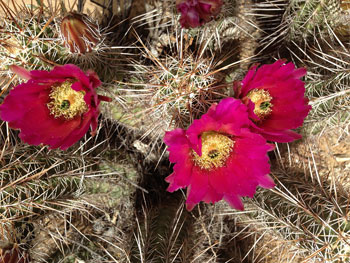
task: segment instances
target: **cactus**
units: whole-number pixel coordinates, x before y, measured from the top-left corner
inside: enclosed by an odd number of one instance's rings
[[[257,262],[277,263],[314,262],[344,263],[349,261],[350,227],[348,209],[348,151],[344,144],[347,139],[349,120],[349,27],[347,23],[349,15],[349,1],[284,0],[224,1],[223,11],[213,20],[199,28],[181,30],[174,1],[96,0],[104,17],[93,15],[80,5],[78,14],[72,7],[61,6],[58,1],[38,1],[29,5],[1,3],[0,40],[0,56],[2,63],[0,70],[0,102],[17,80],[8,69],[8,65],[17,64],[29,69],[48,69],[57,64],[73,63],[83,68],[96,71],[103,83],[103,91],[115,100],[108,105],[101,105],[101,124],[95,137],[88,136],[66,152],[25,145],[17,139],[18,132],[10,130],[4,122],[0,122],[0,256],[21,262],[20,255],[32,262]],[[271,154],[272,175],[278,186],[272,191],[260,190],[253,201],[245,201],[246,212],[235,212],[222,202],[212,205],[201,204],[191,212],[184,210],[184,192],[167,193],[164,178],[172,172],[161,140],[165,131],[178,127],[185,128],[194,120],[206,112],[210,105],[233,93],[229,82],[241,79],[253,62],[270,63],[277,58],[283,58],[307,69],[306,84],[307,94],[313,107],[302,131],[305,140],[285,146],[277,145],[275,155]],[[337,146],[344,146],[346,150],[334,151]],[[326,136],[333,139],[323,144]],[[71,26],[75,23],[79,24],[74,30]]]
[[[278,234],[287,240],[295,240],[295,244],[304,249],[299,251],[303,257],[314,261],[321,260],[325,262],[346,262],[350,259],[349,246],[349,222],[347,212],[347,205],[348,195],[336,195],[331,185],[314,173],[314,183],[310,182],[310,177],[301,172],[290,170],[276,171],[275,175],[278,180],[279,184],[275,191],[259,195],[256,200],[260,209],[256,214],[252,214],[257,220],[257,222],[262,222],[270,229],[278,229]]]
[[[315,134],[323,129],[338,126],[347,126],[348,114],[347,91],[346,87],[348,80],[348,63],[346,31],[343,21],[347,15],[347,8],[346,1],[292,1],[288,2],[282,1],[277,1],[276,5],[262,1],[256,5],[261,6],[256,12],[262,17],[266,14],[270,14],[276,22],[275,30],[265,30],[269,20],[260,19],[258,24],[265,33],[259,41],[260,46],[258,50],[263,61],[270,61],[269,57],[272,56],[276,58],[285,58],[292,61],[300,67],[307,67],[308,73],[305,79],[307,94],[311,102],[313,109],[307,120],[307,129],[310,133]]]
[[[120,150],[109,149],[113,140],[108,142],[108,138],[121,131],[108,122],[98,131],[96,142],[87,141],[83,144],[72,148],[69,152],[51,151],[21,144],[15,135],[7,128],[5,123],[1,123],[1,141],[6,142],[3,149],[2,160],[3,164],[0,169],[1,182],[0,207],[0,220],[1,242],[20,244],[30,250],[25,252],[32,262],[52,262],[53,258],[60,258],[71,249],[79,248],[80,253],[86,257],[94,256],[102,259],[119,257],[123,258],[127,257],[128,243],[123,239],[113,239],[113,243],[117,242],[126,250],[116,249],[116,245],[111,245],[111,230],[121,236],[130,224],[132,195],[137,178],[137,174],[120,153]],[[107,156],[112,161],[102,162],[103,156]],[[89,249],[88,242],[92,242],[95,250]],[[109,245],[101,248],[101,242]],[[118,159],[118,163],[110,162]],[[62,247],[66,248],[59,251]]]
[[[148,127],[144,132],[144,137],[151,135],[152,140],[155,141],[163,136],[165,131],[177,127],[185,127],[196,118],[205,112],[212,103],[216,102],[225,95],[225,84],[223,81],[223,75],[219,72],[224,69],[212,58],[207,57],[203,52],[203,45],[197,47],[200,51],[192,53],[191,48],[196,45],[195,40],[190,37],[182,31],[178,31],[179,41],[173,42],[170,35],[168,39],[168,43],[169,53],[163,57],[156,58],[151,51],[141,42],[142,47],[140,50],[143,58],[148,65],[141,64],[137,61],[133,61],[133,74],[130,78],[130,82],[126,83],[121,83],[120,93],[124,99],[127,113],[120,120],[130,125],[140,127],[140,125]]]
[[[16,64],[23,66],[28,70],[39,69],[49,70],[54,66],[72,63],[77,65],[85,70],[93,68],[104,81],[111,81],[111,77],[121,73],[121,61],[123,57],[121,54],[125,48],[118,46],[122,43],[115,41],[114,37],[109,37],[111,34],[109,27],[103,28],[95,18],[75,12],[64,12],[65,6],[60,11],[57,6],[46,3],[42,7],[33,5],[31,9],[21,4],[16,4],[12,7],[6,5],[7,11],[1,23],[0,37],[2,40],[2,44],[0,48],[0,57],[3,62],[1,70],[4,75],[12,75],[7,72],[8,66]],[[122,32],[127,25],[122,23],[119,28]],[[58,12],[62,15],[57,16]]]
[[[243,236],[258,235],[257,239],[250,249],[250,256],[254,257],[253,262],[260,260],[268,262],[278,255],[279,259],[275,262],[348,262],[350,258],[349,247],[349,237],[348,186],[342,186],[341,181],[348,176],[348,171],[343,174],[336,168],[337,173],[329,176],[329,167],[322,167],[328,161],[323,154],[322,148],[314,148],[324,146],[324,141],[318,145],[297,146],[298,151],[290,150],[289,155],[285,149],[279,149],[282,157],[272,162],[274,168],[272,174],[277,184],[276,188],[272,190],[260,190],[252,201],[247,200],[245,212],[238,212],[229,208],[218,212],[227,215],[235,216],[237,224],[245,228],[242,230]],[[258,254],[265,250],[266,254]],[[266,236],[268,241],[264,241]]]

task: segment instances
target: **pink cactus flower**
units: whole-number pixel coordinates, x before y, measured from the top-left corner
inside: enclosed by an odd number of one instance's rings
[[[240,210],[244,208],[240,197],[247,196],[252,198],[256,191],[257,186],[268,188],[274,187],[274,181],[269,177],[270,167],[267,152],[272,148],[261,135],[252,133],[249,128],[250,122],[246,106],[238,100],[231,98],[227,98],[212,106],[206,114],[193,122],[187,130],[178,128],[165,133],[164,141],[168,146],[170,162],[175,163],[172,174],[165,179],[170,184],[167,190],[171,192],[188,187],[186,204],[188,210],[192,210],[195,205],[201,201],[214,203],[222,199],[226,200],[232,207]]]
[[[182,27],[187,28],[194,28],[202,25],[207,22],[211,21],[215,16],[219,14],[221,7],[223,4],[222,0],[176,0],[176,5],[177,9],[181,14],[180,23]]]
[[[92,130],[91,134],[94,135],[96,132],[99,113],[99,105],[101,100],[107,101],[111,100],[106,97],[97,95],[95,89],[102,84],[95,73],[91,71],[84,72],[76,66],[71,64],[59,66],[50,71],[39,70],[29,71],[17,66],[12,66],[11,69],[21,77],[28,81],[13,88],[0,106],[0,118],[8,122],[10,127],[16,129],[20,130],[19,137],[25,142],[32,145],[38,145],[40,144],[49,145],[51,149],[59,148],[66,149],[82,138],[91,126]]]
[[[269,141],[280,142],[289,142],[301,138],[302,136],[291,130],[300,127],[311,109],[311,107],[308,103],[308,99],[304,96],[305,90],[304,83],[300,78],[306,74],[306,69],[302,68],[296,69],[293,63],[285,64],[284,60],[279,60],[272,64],[264,65],[257,69],[257,66],[254,66],[250,69],[241,83],[235,86],[235,96],[240,99],[248,106],[250,119],[253,120],[252,127],[253,131],[259,133]]]

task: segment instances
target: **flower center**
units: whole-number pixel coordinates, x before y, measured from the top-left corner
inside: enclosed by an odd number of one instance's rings
[[[47,104],[48,110],[49,108],[51,114],[56,118],[63,117],[68,120],[73,119],[76,115],[80,115],[84,113],[89,109],[84,99],[85,91],[76,91],[71,88],[72,84],[70,81],[64,81],[61,85],[52,87],[52,90],[49,96],[52,100]]]
[[[270,95],[268,91],[261,89],[252,89],[247,95],[248,98],[255,104],[254,113],[261,119],[263,119],[271,113],[273,104],[271,104],[272,97]]]
[[[201,135],[202,147],[202,155],[200,156],[195,152],[193,150],[193,159],[196,165],[197,165],[202,169],[210,170],[213,169],[223,167],[226,163],[227,158],[229,157],[234,145],[234,141],[227,136],[220,134],[216,132],[211,131],[209,132],[205,132]]]

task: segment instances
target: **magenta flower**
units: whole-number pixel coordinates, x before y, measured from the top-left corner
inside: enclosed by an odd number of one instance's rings
[[[264,65],[257,69],[257,66],[253,66],[248,72],[240,85],[236,85],[236,98],[240,98],[249,108],[249,117],[253,120],[252,127],[253,131],[259,133],[269,141],[282,142],[289,142],[301,138],[302,136],[291,130],[300,127],[311,109],[311,105],[308,105],[308,100],[304,95],[305,91],[304,82],[299,79],[306,74],[306,69],[302,68],[296,69],[293,63],[285,64],[283,60],[279,60],[272,64]]]
[[[5,121],[9,122],[10,127],[16,129],[20,129],[19,137],[25,142],[29,144],[36,145],[42,144],[49,145],[51,149],[57,148],[66,149],[82,138],[91,126],[92,130],[91,135],[96,133],[99,110],[99,105],[101,100],[109,101],[109,98],[97,95],[95,90],[101,83],[96,74],[91,71],[84,72],[76,66],[71,64],[62,66],[58,66],[49,72],[41,70],[28,71],[17,66],[12,66],[12,70],[20,76],[29,80],[17,86],[11,91],[0,107],[0,118]]]
[[[186,204],[188,210],[192,210],[195,205],[201,201],[214,203],[222,199],[226,200],[233,208],[243,210],[243,205],[240,197],[244,196],[253,197],[257,186],[268,188],[274,187],[273,181],[269,176],[270,168],[267,153],[272,148],[261,135],[253,133],[249,130],[250,121],[248,117],[247,108],[238,100],[227,98],[214,105],[199,119],[195,120],[187,130],[178,128],[165,134],[164,141],[168,146],[170,162],[175,163],[173,173],[165,179],[170,184],[167,190],[171,192],[188,187]]]
[[[220,11],[223,4],[222,0],[176,0],[176,5],[177,9],[181,14],[180,22],[181,26],[185,28],[196,27],[200,26],[209,21],[213,19]]]

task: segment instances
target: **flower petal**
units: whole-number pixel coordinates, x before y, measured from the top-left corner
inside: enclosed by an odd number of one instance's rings
[[[9,67],[11,71],[12,71],[22,78],[27,80],[31,79],[31,73],[25,69],[16,65],[12,65]]]
[[[207,203],[215,203],[221,200],[223,200],[222,199],[224,195],[222,193],[218,193],[213,187],[209,185],[208,190],[206,194],[203,198],[203,201]]]
[[[187,187],[190,184],[192,175],[192,169],[193,165],[190,159],[188,157],[184,162],[180,162],[175,164],[173,170],[174,168],[174,172],[169,176],[165,179],[170,184],[167,190],[171,192],[178,190],[178,189]]]
[[[270,171],[269,159],[267,154],[272,148],[263,136],[251,132],[252,124],[248,117],[247,107],[238,100],[227,98],[212,106],[206,114],[202,115],[201,119],[195,120],[187,130],[177,129],[166,133],[164,140],[168,147],[170,161],[175,162],[174,171],[166,180],[170,183],[168,191],[174,191],[180,188],[188,187],[186,204],[188,210],[193,209],[195,205],[201,201],[209,203],[214,203],[224,198],[233,207],[242,210],[244,205],[240,199],[243,196],[253,197],[259,185],[268,188],[274,187],[274,183],[268,175]],[[210,156],[208,151],[215,150],[216,146],[226,155],[218,155]],[[220,147],[232,147],[226,145],[228,137],[234,146],[227,151]],[[217,163],[207,157],[214,159],[220,156],[225,158],[223,163]],[[199,162],[198,158],[202,153],[202,142],[205,155]],[[206,136],[202,138],[203,132],[207,132]],[[193,151],[197,152],[199,156],[194,155]]]
[[[233,195],[225,195],[224,198],[225,202],[226,200],[232,208],[243,211],[244,210],[244,206],[239,196]]]
[[[12,89],[0,107],[0,118],[9,122],[9,126],[12,128],[20,129],[19,137],[25,142],[34,145],[44,144],[49,145],[51,149],[57,148],[66,149],[82,137],[83,137],[91,125],[93,133],[97,127],[97,120],[99,113],[98,106],[100,102],[99,98],[94,89],[101,83],[96,74],[90,71],[85,74],[81,69],[71,63],[63,66],[59,66],[50,71],[36,70],[29,72],[17,66],[11,66],[12,70],[22,76],[30,79],[25,83],[21,84]],[[59,88],[62,82],[75,80],[71,88],[78,91],[85,90],[86,103],[88,110],[83,113],[76,113],[71,118],[65,116],[53,114],[48,106],[54,99],[52,95],[53,86]]]
[[[285,64],[284,60],[279,60],[272,64],[264,65],[257,69],[256,66],[249,70],[246,76],[241,83],[241,89],[236,88],[236,97],[242,99],[243,102],[248,105],[248,110],[250,119],[256,122],[251,125],[254,131],[263,135],[266,139],[277,142],[289,142],[302,137],[291,130],[300,127],[311,109],[311,106],[308,105],[308,100],[304,96],[305,91],[304,82],[299,79],[306,74],[305,68],[296,69],[293,63],[289,63]],[[262,119],[257,119],[249,103],[253,103],[246,96],[250,91],[255,89],[262,89],[267,91],[272,98],[271,103],[271,113]]]
[[[206,195],[208,190],[208,175],[202,170],[197,169],[199,168],[194,167],[192,170],[192,174],[190,186],[188,187],[186,204],[196,204],[200,202]]]
[[[75,65],[71,64],[66,64],[63,66],[56,66],[53,70],[48,73],[50,73],[50,77],[56,79],[56,78],[61,79],[66,79],[70,78],[79,80],[85,87],[89,87],[90,83],[89,82],[89,78],[80,68]]]
[[[89,113],[84,114],[82,118],[80,118],[80,123],[72,129],[71,133],[70,133],[62,139],[62,143],[56,144],[52,144],[50,148],[51,149],[59,147],[63,150],[67,149],[68,148],[83,137],[87,132],[90,126],[91,122],[91,118],[92,111],[87,112]]]

